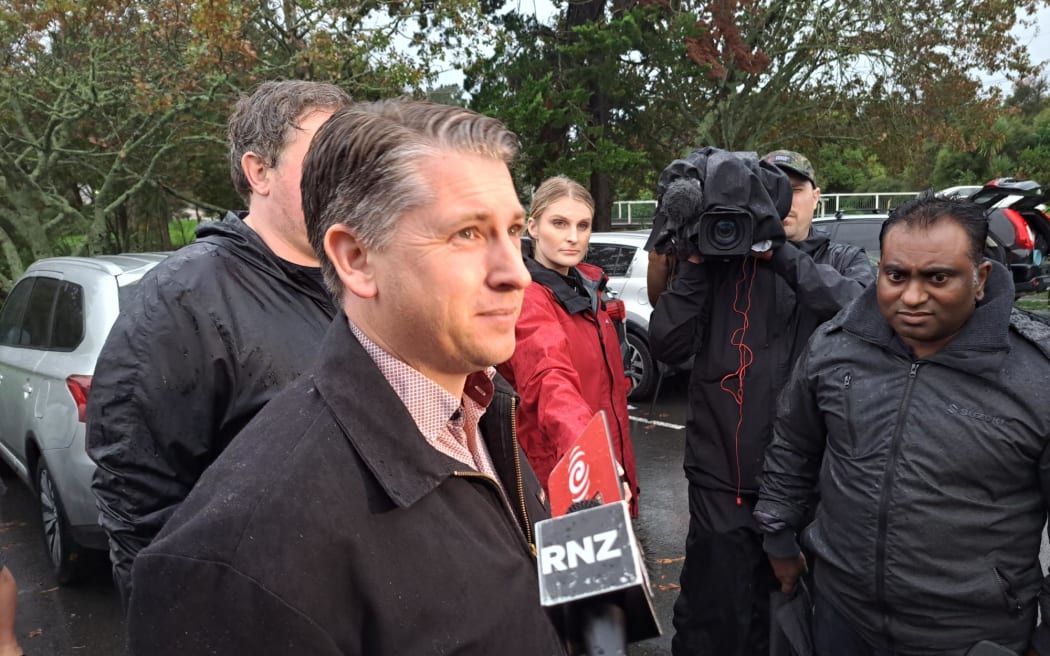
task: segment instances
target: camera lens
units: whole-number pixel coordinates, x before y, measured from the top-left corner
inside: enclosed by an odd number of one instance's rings
[[[714,244],[723,248],[728,248],[734,246],[740,239],[740,229],[738,221],[732,218],[721,218],[714,224],[711,236]]]

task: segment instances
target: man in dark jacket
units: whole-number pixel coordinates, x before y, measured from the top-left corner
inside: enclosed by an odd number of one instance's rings
[[[650,339],[654,357],[672,365],[696,354],[690,383],[685,470],[689,486],[690,524],[679,597],[674,607],[672,652],[677,655],[749,656],[769,653],[769,595],[777,586],[752,515],[764,449],[771,439],[776,397],[807,339],[819,324],[831,318],[872,282],[873,272],[862,249],[828,242],[826,237],[811,235],[811,223],[819,198],[813,168],[805,157],[789,151],[775,151],[764,158],[789,176],[793,193],[790,212],[782,219],[783,238],[773,249],[727,260],[693,256],[679,261],[675,279],[657,302],[650,323]]]
[[[88,407],[88,452],[98,465],[93,485],[100,510],[100,523],[108,534],[115,580],[124,602],[128,600],[132,560],[152,540],[202,474],[235,435],[281,388],[298,376],[312,360],[335,311],[320,274],[319,263],[307,239],[299,195],[300,165],[315,131],[335,111],[351,103],[347,94],[335,86],[311,82],[267,82],[238,102],[228,124],[229,158],[234,186],[249,205],[247,215],[228,214],[222,222],[202,224],[194,241],[157,266],[139,283],[136,297],[124,305],[97,362]]]
[[[1013,308],[1013,283],[1007,269],[982,257],[988,226],[983,210],[970,202],[928,194],[895,210],[882,228],[878,284],[812,336],[780,400],[774,440],[767,452],[755,516],[766,535],[765,546],[780,580],[790,589],[805,566],[796,537],[806,524],[810,491],[819,483],[821,503],[801,539],[816,559],[815,649],[820,656],[894,654],[902,656],[964,656],[978,641],[992,641],[1019,653],[1050,654],[1049,604],[1045,595],[1050,583],[1040,572],[1039,549],[1050,493],[1050,415],[1046,388],[1050,377],[1050,325]],[[1044,623],[1035,631],[1038,598]]]
[[[212,466],[158,537],[136,560],[129,621],[131,651],[140,655],[227,654],[394,655],[413,654],[563,654],[561,639],[539,602],[533,523],[548,514],[544,495],[514,436],[515,396],[493,367],[513,354],[516,321],[529,277],[521,258],[520,237],[526,221],[507,167],[517,151],[517,139],[498,121],[455,107],[406,100],[360,104],[336,114],[318,133],[303,168],[303,205],[311,241],[322,258],[325,279],[343,308],[324,339],[317,365],[263,409]]]

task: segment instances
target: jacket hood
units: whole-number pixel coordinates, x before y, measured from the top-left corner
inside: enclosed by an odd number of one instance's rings
[[[570,268],[570,275],[577,276],[580,282],[588,291],[588,298],[584,297],[571,288],[559,273],[544,266],[532,258],[526,258],[525,263],[533,281],[549,289],[559,304],[570,314],[575,314],[590,309],[597,314],[597,306],[600,300],[601,292],[605,289],[608,279],[599,267],[582,262],[575,267]]]
[[[228,212],[221,221],[200,223],[195,232],[196,241],[208,243],[223,249],[252,267],[274,278],[283,281],[304,293],[328,304],[332,304],[331,295],[304,271],[305,267],[297,266],[278,257],[266,244],[259,235],[244,222],[247,213]]]
[[[1013,305],[1013,284],[1011,275],[1005,267],[994,261],[985,287],[986,295],[957,335],[938,352],[924,359],[977,375],[990,375],[999,370],[1002,359],[1010,349],[1008,339],[1011,309]],[[841,312],[831,323],[832,329],[841,328],[864,340],[911,358],[910,352],[898,338],[879,310],[876,297],[877,281],[875,285],[866,288],[860,297]]]

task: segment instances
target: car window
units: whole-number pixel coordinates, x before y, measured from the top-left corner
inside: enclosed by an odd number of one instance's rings
[[[606,244],[596,244],[592,242],[584,261],[600,267],[609,277],[626,277],[637,248],[629,246]]]
[[[52,312],[57,291],[60,285],[60,280],[40,276],[33,287],[21,324],[21,329],[28,334],[22,337],[23,345],[35,348],[46,348],[49,343]]]
[[[50,348],[55,350],[72,351],[78,346],[83,338],[84,328],[83,288],[79,285],[64,280],[58,288],[55,306]]]
[[[834,241],[862,247],[871,255],[877,255],[880,251],[878,238],[882,223],[869,222],[868,221],[853,223],[847,220],[839,223],[834,237]]]
[[[0,344],[12,346],[28,345],[28,334],[23,334],[21,327],[22,316],[27,305],[35,278],[26,278],[17,284],[10,293],[6,302],[0,312]]]

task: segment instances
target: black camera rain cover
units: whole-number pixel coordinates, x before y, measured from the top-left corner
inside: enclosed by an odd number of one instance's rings
[[[696,233],[700,215],[715,208],[740,210],[751,215],[755,222],[755,242],[770,240],[775,248],[785,241],[782,220],[791,210],[792,190],[789,178],[777,167],[759,159],[756,153],[732,152],[706,146],[694,151],[685,159],[677,159],[662,171],[657,184],[658,206],[653,229],[647,247],[659,253],[689,254],[695,247],[695,240],[689,238]]]

